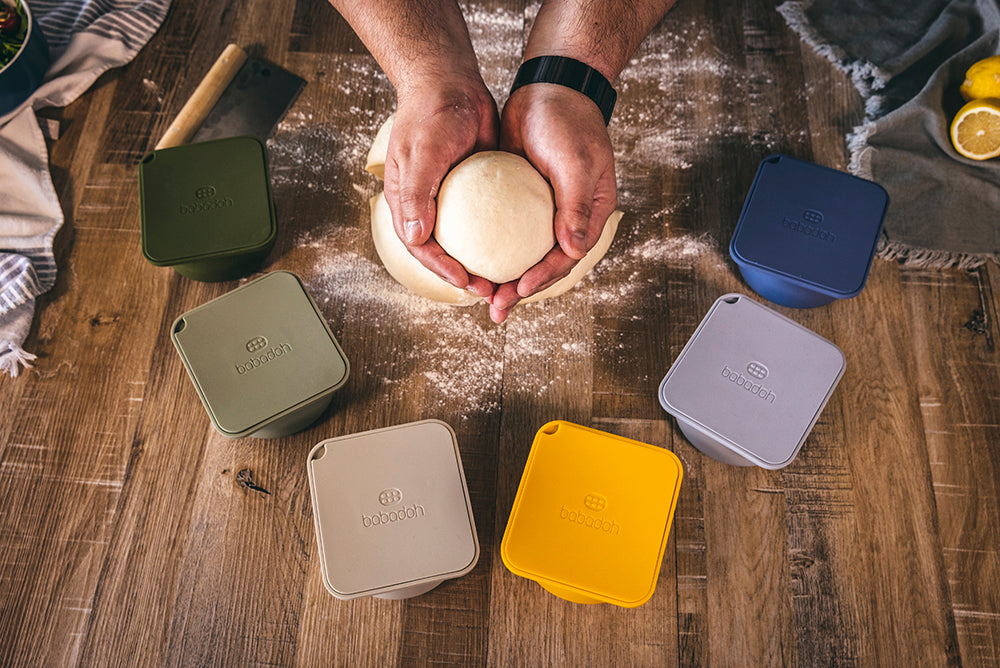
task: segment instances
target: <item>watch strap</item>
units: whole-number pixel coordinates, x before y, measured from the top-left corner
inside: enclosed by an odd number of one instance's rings
[[[609,123],[616,102],[617,94],[606,77],[597,70],[580,61],[567,57],[550,55],[536,57],[525,61],[519,68],[510,92],[512,94],[520,87],[534,83],[551,83],[565,86],[578,91],[590,98],[598,107],[602,114],[605,124]]]

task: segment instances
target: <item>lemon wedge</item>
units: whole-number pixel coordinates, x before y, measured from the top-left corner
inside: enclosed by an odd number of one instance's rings
[[[984,160],[1000,156],[1000,99],[994,98],[972,100],[960,109],[953,120],[950,130],[951,140],[956,150],[963,156],[977,160]]]
[[[976,62],[968,69],[964,80],[960,87],[960,92],[963,98],[967,101],[986,98],[1000,98],[1000,55],[995,55]]]

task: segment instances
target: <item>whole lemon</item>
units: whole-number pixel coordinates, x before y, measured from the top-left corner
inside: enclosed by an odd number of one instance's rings
[[[987,98],[1000,98],[1000,55],[995,55],[974,63],[967,71],[965,79],[960,87],[960,93],[966,101]]]

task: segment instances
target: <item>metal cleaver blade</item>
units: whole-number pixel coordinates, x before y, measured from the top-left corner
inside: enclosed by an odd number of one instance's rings
[[[264,144],[295,101],[305,84],[305,80],[282,68],[266,61],[248,58],[235,77],[224,90],[191,140],[197,142],[249,134],[256,135]]]

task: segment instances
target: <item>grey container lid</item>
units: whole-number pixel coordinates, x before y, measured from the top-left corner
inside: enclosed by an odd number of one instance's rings
[[[480,550],[469,496],[455,435],[446,422],[427,420],[325,440],[316,445],[308,456],[308,474],[324,585],[330,593],[342,600],[374,595],[383,598],[406,598],[426,592],[446,580],[470,573],[478,560]]]
[[[290,272],[276,271],[267,274],[186,313],[176,319],[171,331],[171,338],[214,426],[224,435],[230,437],[284,435],[305,426],[330,404],[333,392],[345,383],[349,372],[348,362],[322,315],[298,278]],[[296,419],[304,415],[312,419]]]
[[[790,464],[799,451],[846,368],[844,355],[837,346],[797,323],[744,295],[728,294],[717,299],[660,384],[659,399],[663,408],[676,417],[686,436],[703,452],[728,463],[778,469]]]

